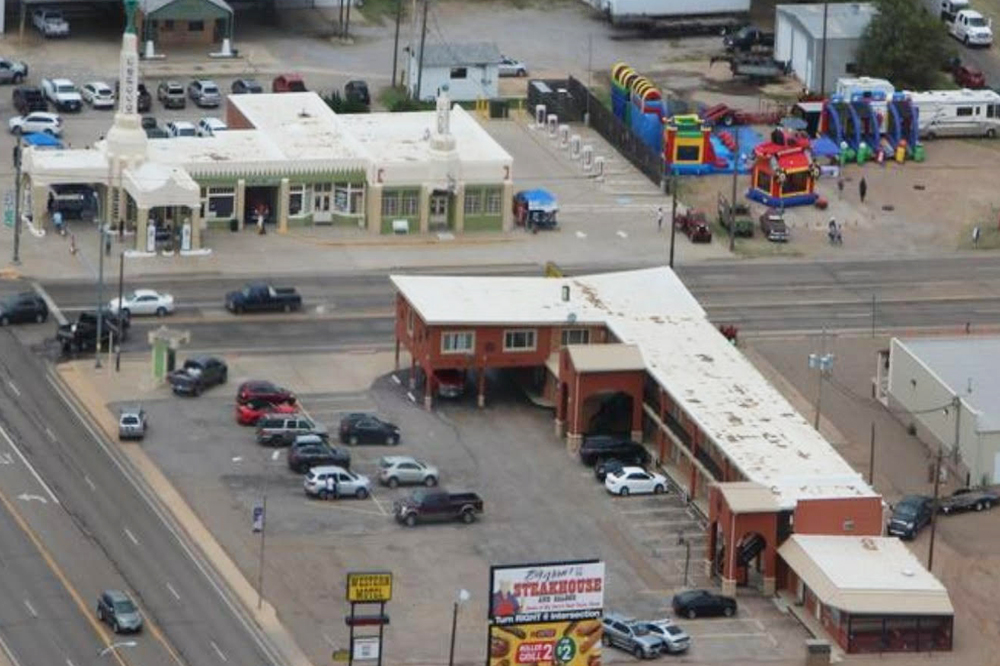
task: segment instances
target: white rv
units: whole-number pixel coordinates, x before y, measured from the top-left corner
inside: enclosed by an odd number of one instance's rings
[[[912,102],[918,110],[919,136],[930,139],[949,136],[985,136],[991,138],[1000,135],[1000,94],[991,90],[974,90],[964,89],[918,92],[909,92]]]

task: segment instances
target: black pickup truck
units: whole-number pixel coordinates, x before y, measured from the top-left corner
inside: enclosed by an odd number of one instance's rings
[[[302,302],[301,297],[294,288],[277,288],[267,282],[250,282],[245,285],[242,290],[230,292],[226,295],[225,303],[227,309],[235,313],[254,311],[281,311],[290,312],[301,308]]]
[[[80,314],[76,322],[59,326],[56,333],[56,338],[60,345],[63,353],[87,350],[92,351],[97,349],[97,311],[85,311]],[[109,336],[113,335],[114,341],[123,341],[127,339],[130,322],[127,317],[120,317],[106,308],[102,312],[101,341],[101,348],[107,348]]]
[[[393,513],[397,521],[411,527],[419,522],[444,521],[459,519],[468,524],[474,522],[483,511],[483,500],[475,493],[451,493],[434,489],[423,489],[415,491],[407,498],[394,502]]]
[[[724,37],[723,41],[725,49],[730,52],[745,52],[753,50],[762,50],[773,49],[774,45],[774,33],[761,31],[760,29],[753,26],[746,26],[734,33]]]

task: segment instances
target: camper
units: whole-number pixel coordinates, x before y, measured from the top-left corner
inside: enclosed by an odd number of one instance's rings
[[[925,7],[934,15],[938,16],[944,21],[949,23],[953,22],[956,15],[959,11],[970,8],[969,0],[924,0]]]
[[[941,137],[966,136],[982,136],[993,138],[1000,134],[1000,94],[991,90],[945,90],[909,93],[913,104],[919,110],[919,137],[930,139]]]

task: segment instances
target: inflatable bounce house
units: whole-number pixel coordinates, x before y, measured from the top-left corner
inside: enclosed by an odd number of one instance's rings
[[[749,156],[754,145],[759,142],[759,137],[755,140],[743,138],[744,132],[740,136],[740,152],[744,159],[736,159],[737,138],[733,134],[747,128],[738,128],[713,134],[712,127],[697,114],[675,115],[668,120],[665,132],[664,159],[668,169],[672,173],[680,175],[701,175],[713,173],[730,173],[737,168],[741,174],[750,172]]]
[[[836,91],[823,105],[819,126],[819,133],[828,137],[841,149],[841,162],[856,161],[860,164],[874,157],[902,161],[907,158],[922,160],[923,151],[918,142],[918,123],[917,110],[908,94],[896,91],[889,81],[860,76],[859,78],[839,78]]]
[[[771,141],[757,145],[753,152],[754,162],[751,174],[751,186],[747,193],[747,197],[770,207],[779,208],[814,204],[818,196],[814,190],[816,180],[820,173],[819,165],[813,160],[808,137],[779,129],[772,131]]]
[[[661,92],[648,80],[623,63],[613,65],[611,73],[611,92],[613,113],[627,125],[636,136],[658,153],[663,149],[663,125],[667,112]]]

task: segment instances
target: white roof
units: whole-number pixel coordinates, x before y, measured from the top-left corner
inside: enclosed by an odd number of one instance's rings
[[[792,534],[778,549],[778,554],[815,593],[826,604],[851,613],[950,615],[954,613],[947,590],[942,584],[897,537]]]
[[[747,479],[769,488],[782,508],[793,508],[798,499],[878,496],[822,436],[796,410],[708,320],[703,309],[668,267],[565,278],[426,276],[390,276],[394,284],[429,325],[526,325],[605,324],[621,343],[639,346],[647,371],[665,388]],[[562,301],[562,287],[569,287],[569,301]]]
[[[123,183],[126,190],[135,201],[138,207],[147,209],[163,206],[184,206],[196,209],[200,204],[200,187],[184,169],[148,161],[136,168],[129,168],[123,171]]]
[[[878,10],[873,3],[849,2],[829,3],[827,10],[826,31],[828,39],[859,39]],[[776,12],[795,19],[811,37],[822,40],[824,3],[814,3],[812,4],[784,4],[776,6]]]
[[[100,149],[39,150],[36,146],[24,149],[24,171],[31,176],[34,183],[41,185],[65,183],[98,182],[107,182],[109,167],[105,153]]]

